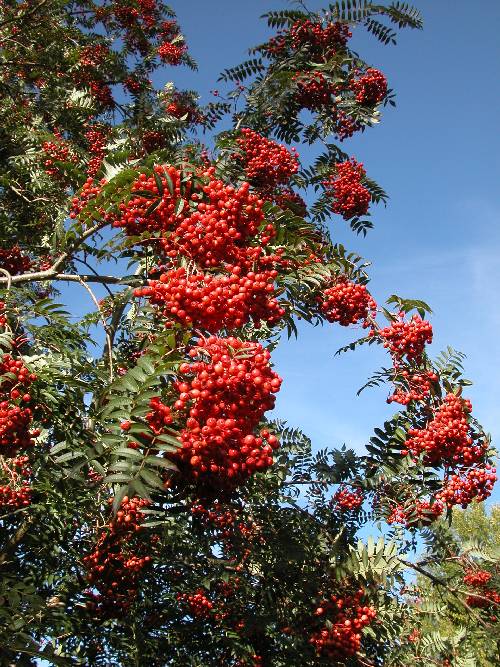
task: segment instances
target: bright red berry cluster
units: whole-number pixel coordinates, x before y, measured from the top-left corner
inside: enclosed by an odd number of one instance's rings
[[[105,148],[107,137],[107,132],[103,127],[95,126],[91,126],[85,133],[85,137],[87,141],[89,153],[92,155],[87,167],[87,172],[89,177],[94,177],[100,168],[105,154]]]
[[[466,601],[469,606],[477,608],[487,609],[491,607],[498,608],[500,605],[500,593],[492,588],[491,584],[492,574],[486,570],[478,569],[468,569],[463,579],[464,583],[474,589],[476,593],[467,597]],[[496,620],[496,615],[492,620]]]
[[[445,478],[443,486],[440,492],[436,494],[436,498],[442,501],[449,507],[456,505],[460,505],[465,509],[472,501],[481,502],[489,497],[497,480],[496,473],[496,469],[487,464],[483,467],[478,466],[470,469],[465,472],[460,472],[448,475]]]
[[[60,133],[55,132],[56,141],[45,141],[42,145],[42,149],[46,156],[44,163],[46,173],[53,177],[60,179],[64,179],[65,175],[59,166],[54,163],[59,162],[63,163],[67,162],[76,163],[78,162],[78,158],[73,151],[69,143],[63,139]]]
[[[4,459],[1,463],[0,472],[5,479],[5,483],[0,483],[0,508],[3,510],[16,510],[30,505],[32,492],[30,484],[31,469],[29,466],[29,458],[26,456],[21,456],[13,459],[8,463]]]
[[[21,359],[14,359],[10,354],[6,353],[0,357],[0,457],[2,461],[0,471],[4,482],[0,484],[0,506],[11,510],[20,508],[29,505],[31,500],[31,491],[30,480],[31,472],[28,455],[18,455],[22,452],[31,449],[35,444],[34,440],[40,433],[40,429],[32,429],[33,414],[31,409],[25,405],[31,401],[31,396],[28,392],[30,386],[36,378],[36,374],[30,373]]]
[[[469,569],[466,573],[463,579],[464,583],[472,587],[476,588],[480,588],[486,585],[490,580],[492,576],[491,573],[485,570],[477,569]]]
[[[236,189],[215,178],[212,167],[202,173],[203,183],[194,191],[190,185],[181,182],[182,175],[175,169],[158,167],[155,172],[163,190],[161,194],[155,178],[143,175],[133,187],[133,191],[140,190],[141,194],[132,198],[128,204],[121,205],[121,217],[113,223],[118,227],[124,227],[129,235],[154,234],[151,239],[172,262],[179,256],[188,257],[204,270],[217,269],[217,275],[194,271],[189,275],[184,268],[170,270],[160,275],[160,280],[151,280],[148,287],[136,289],[137,297],[146,296],[153,303],[161,307],[168,324],[172,322],[197,326],[213,333],[223,328],[230,329],[240,327],[251,319],[258,324],[262,320],[273,324],[285,314],[275,298],[274,282],[278,274],[273,266],[280,261],[279,254],[265,256],[263,248],[275,234],[272,224],[264,226],[263,201],[249,191],[248,182]],[[161,198],[159,205],[148,216],[146,211],[155,197]],[[147,192],[151,192],[151,198],[143,196]]]
[[[20,359],[14,359],[10,354],[6,353],[0,359],[0,454],[9,457],[15,457],[19,451],[30,449],[34,444],[33,438],[39,435],[39,430],[31,431],[33,417],[31,409],[22,405],[31,401],[31,395],[27,391],[32,382],[36,379],[36,375],[32,374]]]
[[[372,623],[377,614],[373,607],[363,605],[364,590],[360,590],[353,594],[344,596],[333,595],[328,599],[321,601],[315,612],[316,617],[325,617],[331,623],[313,633],[309,641],[315,648],[318,654],[323,655],[332,660],[343,660],[358,653],[361,647],[361,630]]]
[[[181,433],[182,448],[178,451],[179,466],[189,472],[196,478],[201,476],[234,485],[256,471],[264,470],[273,463],[272,452],[278,445],[276,437],[267,431],[255,435],[255,430],[266,411],[274,407],[275,393],[279,391],[281,380],[272,370],[269,363],[270,355],[260,344],[242,341],[231,337],[226,339],[211,337],[198,343],[190,352],[193,362],[181,364],[180,373],[186,378],[176,384],[180,395],[174,406],[179,411],[187,411],[186,427]]]
[[[367,188],[361,182],[366,173],[362,164],[357,162],[352,157],[350,160],[336,164],[335,171],[328,179],[323,182],[326,194],[333,199],[333,204],[332,208],[335,213],[342,215],[345,220],[364,215],[368,212],[371,196]]]
[[[382,101],[387,96],[387,80],[384,74],[376,69],[370,68],[359,78],[351,83],[351,88],[355,95],[356,102],[364,106],[374,106]]]
[[[172,66],[176,66],[181,64],[183,55],[187,52],[187,46],[184,44],[175,44],[171,42],[165,42],[160,44],[158,48],[158,55],[163,62]]]
[[[237,144],[243,153],[242,158],[247,178],[253,182],[255,186],[267,191],[274,189],[278,186],[288,184],[292,176],[298,172],[299,164],[296,149],[288,150],[285,146],[271,140],[248,128],[244,128],[237,140]]]
[[[102,188],[106,183],[107,180],[103,179],[97,184],[92,177],[89,177],[82,187],[80,193],[72,198],[72,205],[69,216],[72,219],[76,219],[80,214],[87,204],[97,197],[101,192]],[[104,211],[102,211],[103,215],[106,215]]]
[[[149,287],[135,289],[135,296],[146,296],[153,305],[161,306],[163,315],[167,318],[164,325],[169,326],[174,322],[178,322],[185,326],[197,326],[214,333],[224,328],[229,329],[239,328],[251,319],[258,324],[261,320],[271,323],[278,321],[285,313],[274,297],[275,289],[273,283],[277,274],[275,270],[263,270],[258,273],[251,272],[242,275],[239,270],[227,275],[218,275],[195,273],[188,275],[186,270],[182,267],[162,274],[159,281],[149,281]]]
[[[348,326],[362,321],[364,327],[368,327],[368,317],[374,318],[376,314],[377,305],[364,285],[353,282],[344,277],[340,277],[335,280],[331,286],[324,289],[318,297],[318,301],[320,309],[325,318],[331,323],[336,322],[343,326]]]
[[[168,238],[161,239],[166,255],[172,258],[182,254],[197,261],[204,267],[217,266],[223,261],[242,258],[243,251],[241,247],[246,240],[257,233],[264,218],[262,210],[263,201],[249,192],[249,185],[244,183],[238,190],[214,178],[214,169],[210,168],[199,175],[203,183],[194,192],[189,180],[189,174],[183,174],[173,167],[156,166],[155,171],[162,188],[161,193],[155,177],[142,174],[132,186],[132,197],[128,203],[120,205],[121,215],[114,223],[114,227],[124,227],[129,235],[163,232],[173,232]],[[148,211],[154,201],[158,204],[154,210]],[[140,195],[133,194],[140,190]]]
[[[394,507],[391,513],[386,520],[388,524],[399,523],[409,528],[413,527],[426,526],[431,524],[441,516],[444,510],[444,504],[438,500],[431,501],[425,500],[417,500],[413,506],[406,506],[398,505]]]
[[[79,59],[79,64],[83,67],[97,67],[103,64],[106,59],[110,57],[110,50],[105,44],[92,44],[86,46],[81,49]]]
[[[353,134],[359,131],[364,131],[364,125],[358,120],[354,118],[341,109],[337,109],[334,111],[335,129],[334,131],[340,142],[353,136]]]
[[[189,610],[190,615],[198,619],[204,619],[209,618],[214,607],[214,603],[207,597],[203,589],[199,589],[195,593],[187,594],[177,594],[177,600],[181,603],[186,604]]]
[[[137,592],[139,574],[151,560],[150,556],[143,556],[133,552],[131,541],[136,532],[140,530],[144,515],[141,510],[148,505],[149,501],[142,499],[124,497],[116,516],[109,524],[109,530],[101,535],[93,551],[84,557],[83,561],[87,570],[87,580],[96,592],[88,592],[87,609],[101,618],[111,618],[118,617],[126,613],[133,603]]]
[[[319,57],[323,59],[327,59],[331,57],[340,50],[344,49],[348,40],[352,35],[347,24],[338,22],[331,22],[324,25],[320,22],[313,22],[309,20],[299,20],[293,24],[290,30],[290,36],[292,49],[297,50],[306,48],[310,56],[315,60]]]
[[[0,248],[0,268],[1,268],[7,271],[12,275],[19,275],[29,271],[33,264],[32,260],[26,255],[18,245],[16,245],[9,248]]]
[[[337,508],[342,511],[356,511],[363,505],[364,499],[364,495],[361,489],[355,488],[351,490],[345,486],[341,486],[334,495],[332,501]]]
[[[316,111],[333,105],[332,97],[335,93],[336,87],[330,83],[321,72],[305,72],[294,75],[293,80],[296,85],[296,91],[294,99],[301,109],[308,109],[312,111]]]
[[[388,397],[387,402],[390,403],[395,402],[402,405],[407,405],[412,401],[420,401],[426,398],[430,393],[432,387],[438,380],[437,374],[431,371],[413,371],[405,369],[401,370],[398,367],[397,372],[396,380],[402,384],[402,386],[397,386],[395,391],[392,395]]]
[[[408,433],[409,437],[406,443],[406,447],[412,454],[416,458],[423,454],[425,464],[437,464],[446,462],[452,465],[463,464],[467,466],[480,462],[484,457],[486,445],[483,443],[475,444],[470,436],[468,416],[472,410],[471,402],[463,399],[453,394],[448,394],[435,412],[433,417],[423,429],[409,429]]]
[[[139,79],[132,75],[130,75],[124,80],[123,85],[126,90],[132,95],[135,96],[139,95],[143,88],[143,83]]]
[[[383,341],[384,347],[389,349],[394,359],[396,364],[402,361],[405,356],[408,361],[420,361],[422,357],[426,344],[432,343],[433,332],[431,324],[427,321],[422,319],[418,314],[414,314],[408,322],[404,320],[404,314],[401,314],[400,318],[387,327],[371,332],[371,335],[378,335]]]
[[[174,91],[164,97],[165,111],[170,115],[180,119],[184,119],[186,123],[191,124],[203,123],[204,117],[199,109],[195,98],[188,92]]]
[[[153,397],[150,401],[150,412],[146,414],[146,419],[151,430],[157,435],[161,434],[165,427],[173,423],[173,418],[171,408],[167,405],[163,403],[160,397]]]
[[[150,48],[149,40],[153,35],[156,30],[156,26],[160,25],[161,21],[161,12],[156,0],[137,0],[137,4],[131,4],[123,0],[116,0],[108,6],[99,7],[96,15],[106,24],[117,22],[125,32],[123,39],[128,49],[139,52],[143,56],[147,55]]]
[[[162,62],[174,66],[180,65],[183,57],[187,51],[187,46],[180,35],[178,25],[175,21],[170,20],[162,22],[159,38],[162,42],[158,47],[157,52]]]

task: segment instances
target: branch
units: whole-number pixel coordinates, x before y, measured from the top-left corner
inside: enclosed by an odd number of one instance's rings
[[[97,271],[85,260],[77,257],[75,257],[75,261],[77,261],[81,263],[87,267],[89,269],[90,269],[94,277],[99,275]],[[113,297],[113,293],[109,288],[105,282],[103,283],[102,283],[104,287],[110,296]],[[87,282],[89,282],[88,279]],[[83,276],[82,279],[83,281]]]
[[[114,377],[113,366],[113,358],[112,341],[109,328],[106,321],[103,311],[100,304],[98,300],[89,286],[79,276],[79,283],[86,289],[95,305],[100,315],[106,337],[106,345],[108,353],[108,360],[109,368],[110,382],[113,382]]]
[[[19,528],[9,541],[6,546],[4,552],[0,556],[0,565],[4,564],[7,560],[10,551],[16,547],[21,541],[28,530],[33,520],[33,517],[29,517]]]
[[[447,581],[422,568],[418,565],[406,560],[401,559],[401,562],[408,567],[418,572],[429,579],[434,583],[447,589],[467,610],[483,627],[487,628],[488,626],[474,609],[461,597],[460,593],[465,594],[469,593],[462,591],[450,587]]]
[[[85,240],[109,224],[108,221],[101,221],[87,230],[77,239],[70,245],[68,249],[59,256],[50,268],[44,271],[40,271],[13,276],[11,282],[13,284],[37,281],[54,280],[59,274],[59,270],[63,265],[69,261],[72,255]],[[0,278],[0,285],[5,284],[9,282],[9,278]]]

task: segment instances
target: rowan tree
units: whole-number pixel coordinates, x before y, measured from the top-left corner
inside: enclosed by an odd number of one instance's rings
[[[418,606],[401,592],[415,572],[450,591],[489,628],[496,623],[494,586],[487,605],[470,605],[471,590],[455,590],[453,580],[433,574],[446,553],[439,516],[451,522],[454,508],[487,499],[496,478],[490,439],[474,418],[462,372],[463,356],[450,348],[433,361],[426,351],[433,334],[426,303],[393,295],[380,307],[369,291],[368,262],[336,242],[332,219],[364,236],[371,228],[370,209],[388,197],[348,148],[350,137],[376,124],[395,97],[384,74],[350,49],[352,31],[365,29],[383,44],[395,43],[398,29],[423,27],[419,12],[405,3],[338,2],[315,14],[301,7],[265,14],[272,36],[250,51],[250,59],[221,73],[221,99],[202,107],[195,92],[152,86],[153,73],[160,67],[195,66],[173,11],[158,0],[42,0],[36,3],[3,0],[0,10],[1,153],[0,158],[0,476],[0,643],[4,664],[34,665],[39,657],[55,665],[355,665],[408,664],[403,632],[420,628]],[[363,456],[346,447],[318,452],[296,426],[283,424],[271,412],[283,381],[272,367],[272,352],[285,335],[297,335],[296,319],[327,326],[348,326],[361,333],[344,351],[363,345],[385,347],[389,362],[366,385],[388,384],[388,400],[400,409],[375,432]],[[77,318],[67,283],[87,293],[96,308]],[[420,664],[462,664],[458,655],[422,654]],[[300,160],[302,145],[317,145],[321,155],[310,165]],[[377,539],[359,540],[360,528],[384,523]],[[426,553],[415,556],[420,537],[425,539]]]

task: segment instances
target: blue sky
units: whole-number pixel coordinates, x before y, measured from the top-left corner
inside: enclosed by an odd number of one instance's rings
[[[372,211],[375,228],[365,239],[348,234],[344,222],[335,222],[333,236],[373,262],[371,290],[379,304],[392,293],[426,300],[433,309],[434,343],[431,350],[436,353],[449,344],[467,354],[466,375],[476,383],[466,392],[473,402],[474,412],[498,442],[500,438],[500,240],[498,195],[500,140],[493,116],[500,106],[500,91],[498,84],[500,4],[493,0],[472,3],[468,0],[414,0],[426,20],[424,31],[402,31],[397,46],[383,46],[360,28],[354,32],[353,45],[367,61],[384,71],[397,96],[397,108],[385,110],[382,124],[343,144],[344,149],[364,163],[368,173],[384,187],[391,197],[387,207],[379,206]],[[372,348],[334,358],[334,351],[360,333],[332,325],[324,327],[301,326],[299,340],[284,341],[273,357],[284,383],[278,399],[277,414],[310,435],[317,447],[336,447],[343,443],[361,450],[374,428],[392,412],[385,402],[386,391],[370,390],[356,398],[356,391],[373,371],[387,361],[384,354]],[[216,82],[219,72],[245,59],[247,48],[264,40],[270,34],[259,16],[267,10],[287,7],[286,1],[256,0],[249,2],[230,0],[171,0],[199,70],[193,73],[185,68],[166,68],[155,76],[156,86],[172,79],[179,88],[194,88],[202,94],[202,104],[214,99],[209,91],[222,86]],[[306,164],[313,153],[299,146],[300,156]],[[327,4],[315,0],[308,5],[312,10]],[[492,497],[500,502],[500,487]]]

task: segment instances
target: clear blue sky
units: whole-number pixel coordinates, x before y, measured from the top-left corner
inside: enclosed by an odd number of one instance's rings
[[[500,438],[500,287],[499,170],[500,138],[495,120],[500,104],[498,73],[500,66],[500,4],[495,0],[414,0],[424,16],[425,31],[402,31],[397,46],[384,46],[360,29],[354,35],[353,44],[366,60],[384,71],[397,95],[397,107],[386,111],[381,125],[344,144],[345,149],[365,164],[367,171],[390,193],[388,208],[378,207],[373,214],[375,229],[364,239],[346,234],[343,222],[337,223],[335,236],[373,262],[371,289],[379,303],[392,293],[423,299],[433,307],[434,353],[449,344],[467,354],[466,375],[476,383],[467,393],[473,403],[475,413],[498,442]],[[302,327],[299,340],[285,341],[273,357],[285,381],[278,401],[277,414],[310,435],[317,447],[348,445],[361,449],[373,430],[390,412],[383,391],[371,390],[356,398],[356,391],[369,374],[387,360],[372,348],[334,358],[334,352],[359,332],[331,325],[324,328]],[[183,68],[166,68],[155,80],[156,85],[173,79],[178,87],[200,90],[203,104],[210,100],[219,72],[245,58],[247,48],[265,39],[269,32],[258,16],[268,10],[287,7],[286,1],[258,0],[247,2],[235,0],[170,0],[200,71],[193,73]],[[315,0],[308,4],[313,10],[326,4]],[[493,498],[500,501],[500,483]],[[305,162],[309,151],[299,150]]]

